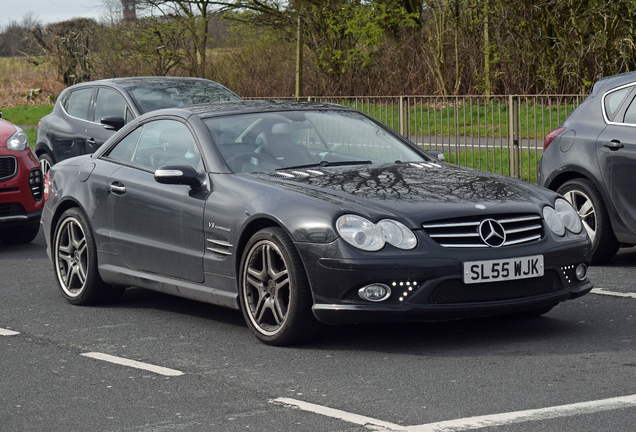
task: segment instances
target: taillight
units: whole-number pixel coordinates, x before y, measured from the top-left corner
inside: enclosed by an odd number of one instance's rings
[[[566,127],[557,127],[547,134],[545,138],[543,149],[545,151],[555,138],[559,135],[566,130]]]
[[[47,201],[49,196],[49,172],[47,172],[46,175],[44,183],[44,200]]]
[[[37,128],[38,130],[40,127],[42,122],[40,121],[38,121]]]

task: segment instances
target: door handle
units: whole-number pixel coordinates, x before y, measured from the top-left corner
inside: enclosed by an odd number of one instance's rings
[[[125,194],[126,190],[125,186],[121,185],[117,185],[113,183],[109,185],[109,190],[113,193],[119,195]]]
[[[88,138],[87,140],[86,138],[86,143],[92,146],[96,144],[96,142],[94,138]]]
[[[619,140],[610,140],[612,141],[607,141],[603,143],[603,146],[608,148],[611,150],[617,150],[624,147],[624,143],[623,145]]]

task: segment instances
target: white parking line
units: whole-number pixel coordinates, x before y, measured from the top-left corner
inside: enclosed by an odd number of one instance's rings
[[[611,291],[606,290],[602,288],[595,288],[591,290],[591,293],[602,295],[612,296],[619,297],[623,297],[636,298],[636,293],[630,293]]]
[[[352,423],[369,427],[375,429],[384,428],[380,430],[412,432],[454,432],[478,429],[487,427],[502,426],[518,423],[587,414],[636,406],[636,395],[619,397],[552,407],[489,415],[411,426],[403,426],[385,422],[371,418],[348,413],[343,411],[304,402],[288,398],[281,398],[275,399],[270,402],[293,406],[303,410],[339,419]]]
[[[177,370],[176,370],[127,359],[102,353],[92,352],[90,353],[82,353],[81,355],[91,358],[105,361],[121,365],[144,370],[167,376],[179,376],[185,373]]]
[[[18,332],[6,329],[0,328],[0,336],[12,336],[17,335],[20,333]]]
[[[342,420],[347,422],[364,426],[369,426],[375,429],[395,431],[407,431],[406,427],[386,422],[368,417],[350,413],[344,411],[310,403],[289,398],[278,398],[270,401],[272,403],[276,403],[296,407],[302,410]]]
[[[580,403],[537,409],[490,415],[474,417],[428,424],[419,426],[413,426],[408,428],[408,432],[433,432],[458,431],[476,429],[487,427],[500,426],[531,421],[544,420],[562,417],[587,414],[604,411],[636,406],[636,395],[629,395],[631,396],[620,397]]]

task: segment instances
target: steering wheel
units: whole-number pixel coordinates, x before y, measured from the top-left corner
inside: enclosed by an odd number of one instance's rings
[[[243,172],[241,168],[244,163],[250,162],[251,159],[254,158],[258,160],[259,164],[265,161],[261,154],[250,152],[241,152],[243,153],[238,153],[227,158],[226,161],[227,165],[235,172]]]

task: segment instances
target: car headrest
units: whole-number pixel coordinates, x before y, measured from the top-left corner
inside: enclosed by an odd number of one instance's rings
[[[272,129],[271,132],[275,134],[284,134],[282,133],[288,134],[292,132],[292,130],[291,123],[277,123],[272,125]]]
[[[184,153],[190,149],[194,148],[194,144],[190,135],[184,132],[184,130],[180,128],[171,128],[169,129],[165,129],[160,133],[159,140],[162,145],[168,144],[170,149],[177,150],[183,150]]]

